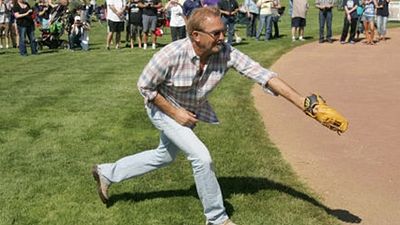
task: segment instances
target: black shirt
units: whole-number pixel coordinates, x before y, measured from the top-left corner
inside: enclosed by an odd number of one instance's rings
[[[27,27],[34,26],[34,22],[32,17],[32,13],[31,13],[27,15],[16,19],[17,21],[17,25],[23,27]],[[28,3],[24,3],[28,6],[24,8],[21,8],[19,4],[17,2],[12,9],[14,13],[24,14],[28,12],[31,8]]]
[[[221,10],[229,12],[233,12],[234,11],[238,8],[239,8],[238,2],[235,0],[220,0],[218,3],[218,8]],[[222,15],[225,16],[226,18],[226,15]]]
[[[379,16],[388,17],[389,15],[389,10],[388,5],[389,5],[387,1],[385,0],[378,0],[378,6],[383,6],[383,8],[377,8],[377,13],[375,13]]]
[[[134,3],[129,3],[128,8],[129,11],[128,12],[129,24],[140,25],[142,25],[142,8],[141,10],[138,6],[138,3],[132,2]]]
[[[157,8],[153,7],[144,7],[142,13],[143,11],[143,15],[152,16],[157,16]],[[156,5],[161,2],[158,0],[142,0],[142,3],[145,5]]]

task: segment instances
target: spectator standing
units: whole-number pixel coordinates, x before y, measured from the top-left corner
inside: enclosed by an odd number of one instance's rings
[[[228,34],[227,41],[228,44],[232,45],[235,32],[235,24],[236,16],[239,11],[239,5],[237,1],[235,0],[220,0],[218,3],[218,8],[220,9],[223,23],[224,23]]]
[[[0,0],[0,49],[2,49],[4,47],[8,49],[9,47],[10,38],[9,33],[10,14],[10,10],[4,0]]]
[[[357,22],[356,37],[357,42],[359,39],[359,37],[360,33],[364,33],[363,21],[362,20],[361,21],[364,10],[364,8],[362,2],[364,0],[357,0],[358,4],[357,9],[357,14],[358,18]]]
[[[259,9],[255,1],[253,0],[245,0],[244,5],[244,6],[246,10],[246,15],[248,19],[248,22],[246,30],[246,36],[249,37],[256,37],[257,33],[257,19],[259,16]]]
[[[306,26],[306,16],[309,6],[307,0],[293,0],[292,5],[292,12],[291,16],[292,20],[291,19],[292,33],[292,41],[295,41],[298,36],[298,40],[303,41],[304,41],[304,29]]]
[[[170,20],[170,27],[171,31],[172,41],[174,41],[185,38],[186,36],[186,31],[185,18],[183,14],[183,6],[176,0],[171,0],[166,4],[165,9],[170,12],[171,17]]]
[[[127,32],[129,35],[128,39],[130,43],[130,48],[134,48],[134,43],[137,38],[137,40],[139,49],[140,48],[142,48],[142,33],[143,27],[142,14],[142,10],[139,6],[140,2],[139,0],[131,0],[129,4],[128,5],[128,23]]]
[[[376,0],[363,0],[364,10],[363,17],[362,15],[362,20],[364,24],[364,30],[366,38],[366,42],[364,43],[372,45],[374,44],[374,40],[375,24],[374,26],[375,11],[377,4]]]
[[[358,18],[357,12],[358,2],[357,0],[344,0],[343,5],[345,12],[344,17],[344,21],[343,30],[341,35],[340,42],[341,44],[345,44],[348,33],[349,28],[350,26],[350,32],[349,43],[353,44],[355,43],[355,39],[356,29]]]
[[[260,40],[261,32],[262,34],[263,29],[265,29],[265,41],[267,41],[270,39],[272,31],[272,14],[273,0],[258,0],[257,5],[259,7],[260,11],[260,15],[259,20],[258,29],[256,37],[257,40]]]
[[[33,10],[31,9],[30,5],[23,0],[18,0],[14,5],[13,10],[15,17],[17,21],[17,25],[19,36],[19,52],[21,56],[27,56],[27,51],[25,42],[25,38],[27,35],[30,42],[31,52],[33,55],[38,54],[37,49],[37,45],[35,35],[34,36],[35,26],[32,17]]]
[[[316,6],[319,10],[319,43],[323,43],[324,41],[328,41],[329,43],[333,43],[332,36],[332,20],[333,16],[332,9],[334,5],[334,0],[316,0]],[[327,30],[326,37],[326,39],[324,35],[325,25]]]
[[[200,0],[186,0],[183,5],[183,13],[187,21],[191,14],[194,9],[202,7],[202,4]]]
[[[387,28],[387,24],[389,13],[389,4],[390,0],[378,0],[377,5],[377,11],[376,16],[377,14],[377,25],[378,41],[383,40],[385,41],[386,39]]]
[[[142,13],[143,25],[143,49],[147,49],[147,44],[149,35],[151,34],[152,38],[152,49],[156,49],[157,37],[155,33],[157,24],[157,17],[158,9],[162,7],[162,5],[161,1],[157,0],[142,0],[142,1],[139,6],[143,9]]]
[[[126,4],[125,0],[106,0],[107,6],[107,16],[108,26],[109,30],[107,36],[107,43],[106,47],[109,51],[110,50],[110,46],[113,39],[113,36],[115,32],[115,48],[118,49],[120,48],[121,34],[122,33],[124,29],[125,11]]]
[[[275,0],[273,1],[272,14],[272,24],[271,28],[273,29],[273,34],[274,32],[273,38],[278,38],[280,37],[279,28],[280,13],[280,9],[282,8],[280,1],[281,0]]]

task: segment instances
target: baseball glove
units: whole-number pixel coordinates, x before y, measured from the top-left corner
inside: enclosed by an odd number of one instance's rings
[[[331,107],[327,105],[325,100],[321,96],[313,94],[305,98],[304,105],[305,108],[304,112],[309,116],[315,119],[323,125],[334,131],[340,134],[346,131],[348,127],[348,123],[347,119]]]

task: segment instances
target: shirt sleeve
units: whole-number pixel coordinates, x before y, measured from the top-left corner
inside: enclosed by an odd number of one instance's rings
[[[157,96],[158,92],[158,87],[165,79],[168,72],[169,65],[167,65],[168,61],[168,54],[165,53],[165,51],[160,51],[155,54],[148,64],[145,67],[142,73],[139,78],[137,85],[139,91],[144,98],[146,102],[151,101]]]
[[[277,96],[278,94],[273,91],[273,90],[269,88],[267,84],[270,79],[279,76],[275,73],[263,67],[257,62],[253,60],[248,56],[236,49],[230,46],[230,55],[229,66],[231,66],[242,75],[246,77],[251,79],[263,87],[263,90],[269,94]]]

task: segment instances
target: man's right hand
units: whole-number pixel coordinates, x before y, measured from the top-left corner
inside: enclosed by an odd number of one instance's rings
[[[198,118],[197,120],[196,115],[182,108],[177,108],[174,114],[172,115],[173,119],[183,126],[192,127],[198,122]]]

